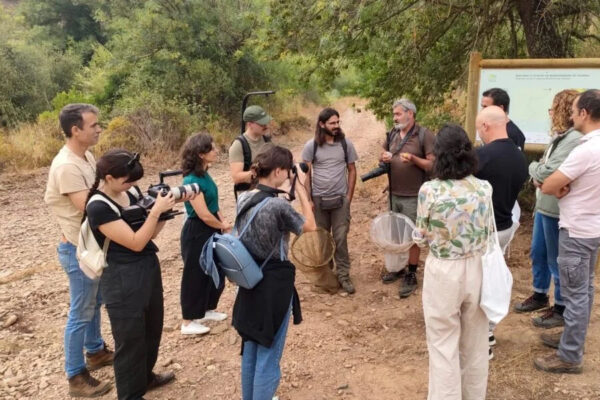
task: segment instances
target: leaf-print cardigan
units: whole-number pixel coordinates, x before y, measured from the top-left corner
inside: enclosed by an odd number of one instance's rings
[[[471,175],[461,180],[442,180],[436,179],[426,182],[421,186],[418,197],[416,228],[413,232],[413,240],[421,247],[429,246],[431,254],[437,258],[446,259],[459,259],[485,253],[489,232],[494,228],[490,226],[490,215],[493,211],[491,197],[493,187],[486,181],[478,179]]]

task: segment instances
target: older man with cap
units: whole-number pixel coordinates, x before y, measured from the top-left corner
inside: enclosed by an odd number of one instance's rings
[[[381,161],[390,164],[389,180],[390,184],[390,211],[401,213],[409,217],[415,223],[417,210],[417,197],[421,186],[427,179],[427,171],[431,170],[434,158],[433,154],[434,134],[426,128],[419,126],[415,121],[417,109],[414,103],[407,99],[400,99],[395,101],[392,108],[393,114],[394,127],[386,136]],[[382,276],[382,281],[389,284],[404,274],[404,280],[399,292],[400,298],[405,298],[411,295],[417,288],[417,279],[416,274],[420,253],[419,247],[415,244],[409,249],[408,272],[404,273],[404,266],[386,265],[387,273]]]
[[[234,184],[234,191],[237,197],[237,192],[248,190],[251,182],[254,177],[250,167],[257,155],[263,152],[269,147],[270,137],[266,135],[268,131],[268,125],[272,119],[261,106],[253,105],[245,109],[243,115],[243,119],[246,124],[246,131],[241,135],[235,139],[229,149],[229,157],[230,171]]]

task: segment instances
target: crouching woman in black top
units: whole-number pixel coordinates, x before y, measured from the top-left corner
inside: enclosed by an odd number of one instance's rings
[[[136,203],[136,197],[128,191],[143,174],[143,168],[139,161],[139,155],[116,148],[105,153],[97,162],[96,180],[89,194],[86,211],[90,226],[101,247],[107,237],[110,241],[106,256],[108,264],[100,279],[100,292],[109,316],[115,345],[114,368],[118,398],[122,400],[142,399],[147,390],[161,385],[173,379],[173,373],[155,375],[152,371],[156,363],[163,325],[163,292],[160,267],[156,253],[159,248],[151,241],[159,232],[165,223],[158,221],[160,214],[172,208],[174,201],[172,194],[159,196],[142,225],[132,227],[121,217],[124,208]],[[102,195],[119,210],[119,215],[104,201],[88,201],[94,193]]]
[[[316,230],[315,219],[306,190],[301,184],[297,184],[295,193],[301,204],[302,216],[284,199],[277,197],[278,190],[292,175],[293,158],[290,150],[276,146],[257,156],[253,169],[258,179],[257,190],[241,194],[238,201],[238,211],[251,208],[267,197],[271,197],[256,215],[241,239],[243,243],[259,265],[272,254],[263,269],[263,278],[251,291],[240,287],[235,301],[233,313],[233,324],[243,339],[242,360],[242,390],[243,400],[271,400],[277,389],[281,374],[279,365],[284,346],[291,311],[293,307],[294,324],[300,323],[301,319],[298,296],[294,287],[295,267],[287,258],[290,231],[298,235],[303,232]],[[251,211],[242,214],[237,222],[237,227],[242,227],[250,217]]]

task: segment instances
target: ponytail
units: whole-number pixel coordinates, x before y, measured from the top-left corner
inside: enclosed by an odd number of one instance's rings
[[[87,216],[87,205],[92,196],[93,196],[98,188],[100,182],[100,178],[98,173],[96,173],[95,181],[90,189],[84,205],[84,209],[83,216],[81,222],[82,224],[83,222]]]
[[[252,176],[250,184],[250,187],[251,189],[255,188],[258,183],[258,176],[259,164],[256,162],[250,166],[250,171],[252,172]]]

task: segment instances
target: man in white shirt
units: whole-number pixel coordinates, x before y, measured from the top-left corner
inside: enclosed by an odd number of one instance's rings
[[[554,195],[559,198],[560,215],[559,252],[558,260],[562,294],[566,307],[564,312],[565,328],[560,336],[544,334],[541,338],[543,343],[559,350],[546,356],[535,358],[534,365],[541,370],[557,373],[578,373],[582,371],[584,345],[594,297],[594,273],[600,240],[600,161],[600,94],[600,90],[592,89],[586,91],[576,98],[572,107],[572,117],[575,129],[582,133],[581,144],[574,149],[560,167],[546,179],[541,187],[543,193]]]

